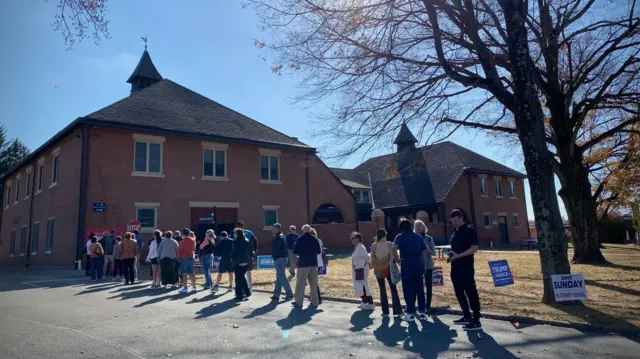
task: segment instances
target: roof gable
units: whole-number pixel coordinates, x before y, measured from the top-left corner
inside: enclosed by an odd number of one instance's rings
[[[205,97],[168,79],[164,79],[139,91],[134,92],[129,96],[85,117],[87,119],[101,122],[107,125],[117,125],[136,126],[183,133],[189,133],[232,140],[244,140],[281,146],[291,146],[309,149],[313,149],[303,143]]]

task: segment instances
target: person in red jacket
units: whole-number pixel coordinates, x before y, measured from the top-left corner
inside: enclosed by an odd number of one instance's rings
[[[178,253],[180,260],[180,271],[183,277],[184,288],[180,290],[180,293],[188,293],[188,280],[190,277],[192,286],[191,292],[197,292],[195,281],[195,258],[196,241],[194,232],[189,232],[189,235],[184,237],[179,243],[178,248]]]

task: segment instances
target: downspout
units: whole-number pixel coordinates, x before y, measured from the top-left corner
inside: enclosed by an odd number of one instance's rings
[[[86,206],[88,187],[88,166],[90,143],[89,127],[86,125],[82,127],[81,140],[81,163],[80,186],[78,204],[78,228],[77,235],[76,258],[76,269],[78,264],[82,259],[82,251],[85,246],[84,235],[86,224]]]
[[[309,177],[309,172],[310,160],[308,155],[307,155],[305,167],[306,187],[306,195],[307,223],[311,223],[310,212],[310,204]]]
[[[29,267],[29,262],[31,251],[31,243],[32,237],[31,233],[32,229],[33,215],[33,207],[35,195],[35,190],[36,177],[39,177],[37,169],[37,163],[34,158],[34,162],[32,164],[32,182],[30,190],[29,213],[29,218],[28,241],[28,246],[26,249],[26,258],[25,267]]]
[[[372,205],[372,209],[375,209],[375,203],[373,195],[373,191],[371,179],[370,173],[369,171],[367,172],[368,176],[369,186],[370,192],[370,196]]]
[[[470,173],[467,173],[468,179],[468,185],[469,197],[472,223],[474,228],[477,230],[476,221],[475,207],[474,202],[471,175]]]

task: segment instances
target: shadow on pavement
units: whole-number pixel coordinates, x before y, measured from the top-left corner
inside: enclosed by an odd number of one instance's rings
[[[375,338],[386,346],[389,347],[396,347],[398,343],[403,341],[406,337],[405,333],[405,329],[401,325],[402,321],[400,318],[396,318],[392,319],[388,317],[384,317],[379,327],[373,331]],[[393,323],[390,327],[389,325],[393,319]]]
[[[194,298],[186,304],[191,304],[204,302],[217,299],[218,298],[222,297],[223,295],[227,293],[213,293],[209,292],[206,296],[199,298]]]
[[[234,299],[229,299],[219,303],[214,303],[207,307],[203,308],[197,312],[195,319],[201,319],[209,317],[226,311],[239,305]]]
[[[287,317],[279,320],[276,323],[281,329],[286,330],[294,328],[292,327],[303,325],[309,322],[315,314],[323,312],[321,309],[312,308],[308,308],[304,309],[294,307],[292,309]]]
[[[118,284],[116,283],[103,283],[105,284],[101,284],[87,287],[83,290],[75,294],[74,296],[77,296],[87,294],[96,293],[110,290],[116,288]]]
[[[476,331],[474,332],[466,332],[469,342],[474,346],[477,352],[472,356],[476,358],[509,359],[517,359],[518,357],[513,354],[494,340],[493,337],[487,334],[483,331]]]
[[[263,306],[255,309],[249,314],[243,317],[243,319],[251,319],[268,313],[276,309],[278,305],[278,302],[272,301]]]
[[[419,354],[421,358],[438,358],[440,353],[447,352],[450,346],[458,335],[456,331],[443,323],[436,317],[432,317],[433,323],[429,321],[421,322],[422,326],[422,331],[418,328],[416,323],[410,323],[407,328],[398,325],[401,331],[401,334],[394,333],[394,337],[397,338],[404,334],[403,347],[407,351]],[[494,358],[491,354],[487,358]],[[395,320],[400,322],[400,319]]]
[[[581,302],[573,303],[566,302],[561,304],[556,303],[551,305],[554,308],[562,311],[573,316],[579,317],[584,321],[588,323],[598,322],[599,323],[608,323],[601,328],[604,332],[612,332],[616,333],[618,331],[631,332],[637,334],[633,336],[629,335],[625,337],[635,342],[640,344],[640,328],[633,324],[618,317],[614,317],[610,315],[588,306]]]
[[[372,311],[358,310],[352,314],[350,322],[352,326],[349,330],[353,332],[358,332],[363,330],[368,327],[370,327],[373,323],[373,318],[371,318]]]

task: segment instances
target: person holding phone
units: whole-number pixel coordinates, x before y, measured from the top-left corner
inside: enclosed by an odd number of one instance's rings
[[[205,278],[205,282],[204,289],[210,289],[213,285],[211,274],[211,269],[213,261],[213,255],[215,244],[215,235],[214,230],[210,229],[206,231],[206,235],[199,247],[200,251],[200,258],[203,268]]]

